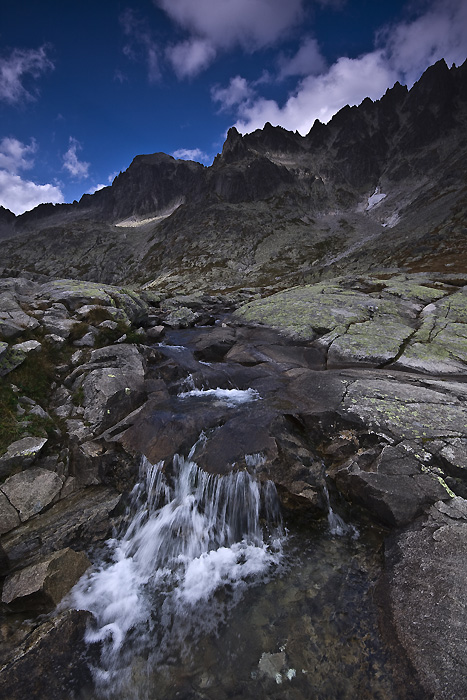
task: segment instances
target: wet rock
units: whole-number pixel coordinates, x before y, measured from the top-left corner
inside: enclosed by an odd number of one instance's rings
[[[5,579],[2,594],[2,602],[8,605],[10,609],[17,611],[35,610],[43,612],[52,610],[60,602],[91,564],[84,552],[77,552],[67,547],[44,557],[34,564],[13,573]]]
[[[146,334],[147,338],[152,341],[156,341],[160,339],[164,335],[165,331],[165,327],[160,325],[156,325],[147,329]]]
[[[226,354],[234,344],[236,339],[236,333],[234,329],[228,328],[215,328],[211,330],[198,335],[194,342],[195,349],[194,354],[196,358],[209,362],[217,362],[222,360]]]
[[[426,521],[417,523],[391,538],[386,546],[385,555],[387,572],[385,578],[388,589],[393,620],[398,638],[419,676],[427,697],[432,697],[436,700],[449,700],[466,697],[467,691],[467,664],[465,654],[465,611],[467,607],[467,591],[465,587],[467,554],[467,502],[461,498],[456,498],[447,503],[439,502],[433,506]]]
[[[81,487],[100,484],[101,480],[99,474],[101,457],[104,451],[103,447],[100,443],[93,441],[88,441],[78,445],[75,442],[72,446],[72,468],[76,481],[77,486]]]
[[[47,438],[31,437],[25,437],[10,444],[6,452],[0,458],[0,478],[10,474],[15,468],[25,469],[31,465],[44,447],[47,442]]]
[[[1,487],[1,490],[18,512],[22,523],[43,510],[52,502],[59,493],[62,487],[63,483],[60,477],[56,474],[48,470],[40,468],[33,468],[14,475],[8,478]]]
[[[234,345],[225,355],[225,359],[228,361],[250,366],[265,362],[264,354],[257,349],[257,348],[250,344],[239,342]]]
[[[12,566],[25,566],[35,562],[38,557],[68,547],[78,550],[86,549],[93,544],[103,541],[109,535],[112,526],[111,515],[120,501],[121,495],[112,488],[101,486],[85,488],[59,501],[47,510],[37,515],[32,519],[23,523],[3,536],[2,544]]]
[[[90,612],[69,610],[43,623],[27,636],[18,649],[13,653],[8,661],[0,670],[0,681],[3,694],[11,700],[23,700],[27,698],[41,698],[46,697],[50,700],[73,700],[78,698],[85,687],[92,687],[92,681],[84,638],[86,626],[91,617]]]
[[[427,468],[422,461],[406,451],[403,446],[396,447],[386,446],[376,461],[367,469],[360,468],[358,457],[352,459],[349,465],[338,470],[334,476],[336,485],[349,501],[357,503],[367,508],[382,524],[392,526],[408,525],[430,505],[441,499],[450,500],[450,495],[434,474],[425,473]]]
[[[253,420],[248,411],[241,411],[221,424],[206,443],[201,442],[200,447],[194,452],[194,459],[207,473],[224,474],[236,469],[247,469],[253,472],[262,480],[272,480],[278,488],[283,505],[292,510],[306,510],[318,517],[322,516],[327,509],[323,495],[324,478],[321,460],[311,452],[310,447],[304,437],[300,434],[302,427],[293,417],[285,417],[264,409],[255,409]]]
[[[216,426],[221,419],[219,411],[214,408],[201,408],[188,412],[182,412],[169,402],[161,404],[158,398],[148,401],[136,422],[121,436],[121,442],[124,448],[131,454],[144,454],[151,463],[155,464],[163,460],[170,460],[175,453],[187,455],[193,445],[197,440],[202,430]]]

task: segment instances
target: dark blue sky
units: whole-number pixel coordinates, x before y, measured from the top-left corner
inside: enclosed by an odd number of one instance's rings
[[[389,2],[362,0],[208,0],[53,1],[3,0],[0,10],[0,204],[18,213],[43,201],[71,201],[100,186],[108,185],[116,173],[127,168],[135,154],[163,151],[178,157],[191,157],[209,165],[220,150],[227,130],[233,123],[243,132],[262,127],[266,120],[306,134],[316,117],[325,122],[346,103],[357,104],[367,95],[377,100],[397,80],[411,85],[429,64],[443,57],[449,62],[463,63],[467,53],[467,0],[412,0]]]

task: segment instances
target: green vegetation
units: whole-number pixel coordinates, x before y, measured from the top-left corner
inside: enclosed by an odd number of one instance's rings
[[[0,424],[0,456],[4,453],[10,444],[26,436],[48,437],[55,427],[54,422],[50,419],[26,413],[20,416],[17,414],[18,396],[6,380],[3,377],[0,381],[0,413],[2,417]]]
[[[71,343],[82,338],[89,330],[89,324],[83,321],[76,323],[72,328],[68,340]]]
[[[84,390],[82,386],[80,386],[72,395],[72,401],[74,405],[79,407],[83,405],[84,397]]]

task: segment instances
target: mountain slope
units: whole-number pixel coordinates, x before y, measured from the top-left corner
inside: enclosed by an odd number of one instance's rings
[[[398,83],[377,102],[366,99],[357,107],[345,107],[326,125],[316,122],[306,137],[266,123],[264,128],[242,137],[234,128],[230,130],[222,152],[210,167],[160,154],[137,156],[128,169],[109,186],[70,205],[43,205],[14,219],[5,209],[0,214],[3,234],[10,237],[3,241],[0,273],[4,276],[25,271],[47,275],[77,277],[107,282],[163,283],[170,290],[209,289],[213,291],[246,286],[281,287],[346,271],[364,271],[377,267],[396,267],[453,272],[465,269],[465,225],[467,206],[465,167],[467,153],[467,64],[449,69],[442,60],[427,70],[410,91]]]

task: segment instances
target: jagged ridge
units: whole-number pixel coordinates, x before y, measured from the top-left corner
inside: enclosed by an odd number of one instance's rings
[[[209,169],[196,162],[177,160],[163,153],[139,156],[109,186],[70,205],[42,205],[18,217],[0,209],[0,231],[14,240],[4,243],[3,275],[24,270],[53,276],[70,263],[75,276],[109,282],[148,281],[169,273],[173,286],[199,286],[200,276],[211,289],[242,284],[269,285],[279,277],[288,283],[346,266],[416,265],[421,240],[425,262],[446,257],[444,229],[449,230],[450,242],[456,258],[461,241],[460,224],[466,204],[466,192],[462,185],[466,152],[467,92],[467,64],[449,69],[443,60],[426,71],[410,91],[398,83],[376,102],[367,98],[357,107],[343,107],[326,126],[317,120],[306,137],[266,123],[264,128],[242,137],[234,128],[230,129],[222,151]],[[368,207],[368,198],[378,189],[382,196],[376,206]],[[387,232],[390,228],[393,241],[389,247]]]

